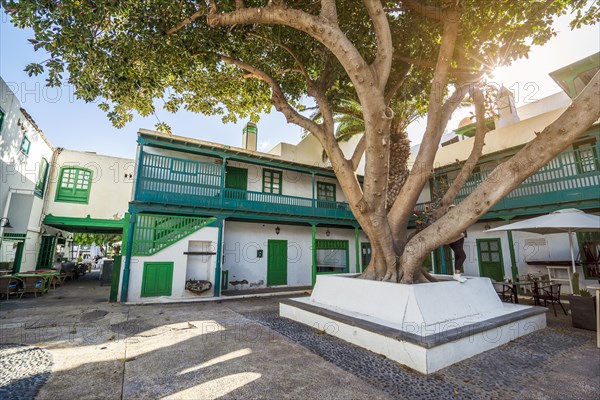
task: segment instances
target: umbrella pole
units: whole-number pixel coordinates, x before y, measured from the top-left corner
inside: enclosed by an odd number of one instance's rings
[[[570,228],[568,231],[570,248],[570,252],[572,264],[572,269],[574,274],[576,271],[575,262],[573,246],[572,233]]]

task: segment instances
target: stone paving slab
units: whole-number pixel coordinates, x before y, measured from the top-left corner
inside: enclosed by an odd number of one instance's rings
[[[37,395],[37,399],[145,399],[162,398],[185,399],[362,399],[595,399],[600,397],[600,352],[595,345],[595,333],[571,328],[569,317],[548,315],[548,328],[428,376],[409,370],[390,360],[327,335],[318,330],[278,317],[278,298],[266,298],[215,302],[134,306],[106,303],[103,299],[107,292],[87,290],[85,281],[68,284],[46,297],[0,303],[0,345],[27,344],[40,349],[52,358],[52,373]],[[5,389],[18,399],[32,398],[33,394],[6,384],[0,382],[0,390]]]

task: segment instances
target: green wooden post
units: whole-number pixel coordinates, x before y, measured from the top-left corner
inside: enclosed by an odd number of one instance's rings
[[[361,273],[360,251],[359,236],[359,228],[355,226],[355,241],[356,261],[356,271],[357,273]]]
[[[123,274],[121,292],[121,302],[127,302],[131,259],[134,231],[135,220],[136,214],[134,213],[130,214],[126,212],[125,219],[125,223],[129,222],[127,230],[123,232],[127,237],[126,241],[126,245],[125,262],[123,270]]]
[[[220,188],[220,200],[221,208],[223,208],[224,202],[225,183],[226,181],[226,171],[227,157],[222,157],[221,177]],[[219,290],[220,293],[220,287],[218,290]]]
[[[311,174],[312,178],[312,206],[314,212],[315,204],[315,174],[313,173]]]
[[[312,227],[312,285],[314,288],[314,286],[316,282],[316,225],[313,224]]]
[[[511,270],[513,281],[514,282],[518,281],[518,270],[515,253],[513,240],[512,231],[507,231],[508,235],[508,240],[509,248],[511,263]],[[517,286],[517,294],[521,294],[521,288]]]
[[[216,262],[215,276],[214,293],[214,297],[220,297],[221,293],[221,270],[222,254],[223,232],[224,219],[220,218],[218,220],[218,235],[216,257],[217,257]],[[225,174],[222,178],[224,179]]]

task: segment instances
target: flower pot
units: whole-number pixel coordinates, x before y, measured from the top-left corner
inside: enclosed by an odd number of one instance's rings
[[[595,301],[595,297],[590,297],[574,296],[569,296],[569,301],[571,309],[572,326],[576,328],[591,330],[596,330],[596,320]]]

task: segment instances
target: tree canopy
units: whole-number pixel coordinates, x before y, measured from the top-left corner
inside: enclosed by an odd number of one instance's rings
[[[554,0],[492,1],[470,0],[323,0],[319,1],[233,0],[200,2],[184,0],[139,0],[1,1],[17,27],[32,27],[36,35],[31,41],[34,48],[47,51],[49,57],[45,62],[26,66],[30,74],[47,73],[48,85],[57,85],[66,79],[76,87],[76,96],[91,102],[101,98],[100,105],[116,127],[123,127],[135,111],[145,116],[154,113],[156,99],[162,99],[164,108],[173,112],[183,109],[207,115],[223,115],[224,122],[245,118],[256,120],[259,113],[275,108],[291,122],[314,134],[324,148],[355,216],[372,243],[373,257],[364,277],[412,283],[427,277],[416,267],[425,254],[475,221],[519,183],[542,166],[599,118],[600,109],[591,100],[598,92],[598,80],[583,98],[512,160],[515,178],[504,184],[492,186],[486,181],[454,210],[412,238],[407,233],[408,221],[420,193],[429,180],[439,142],[452,113],[468,95],[476,103],[477,133],[473,151],[458,182],[466,180],[481,152],[485,131],[482,80],[489,71],[528,55],[532,45],[544,45],[555,33],[551,25],[557,16],[574,11],[573,25],[598,22],[598,9],[581,0]],[[406,104],[426,106],[427,112],[423,141],[411,172],[393,165],[393,160],[404,159],[405,147],[394,142],[394,117],[406,112]],[[335,139],[335,114],[349,102],[360,103],[365,135],[351,158],[345,157]],[[303,114],[305,97],[313,98],[322,119],[316,122]],[[355,171],[363,153],[366,159],[364,185],[359,184]],[[440,202],[441,208],[452,201],[457,183]],[[544,157],[532,158],[534,151],[544,150]]]

